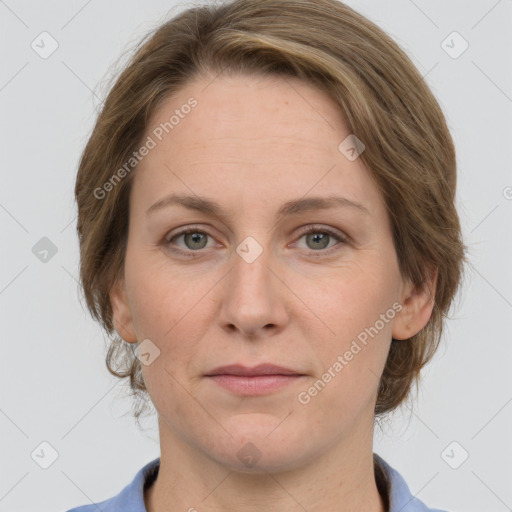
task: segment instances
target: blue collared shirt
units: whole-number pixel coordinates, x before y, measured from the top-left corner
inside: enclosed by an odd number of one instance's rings
[[[159,469],[160,458],[157,458],[147,464],[138,471],[131,483],[126,486],[120,493],[113,497],[99,503],[80,506],[66,511],[68,512],[147,512],[144,501],[144,484],[150,477],[155,477],[155,472]],[[447,512],[442,510],[429,508],[421,501],[412,495],[405,481],[401,475],[378,455],[374,454],[379,461],[386,472],[390,485],[390,490],[389,494],[390,502],[390,507],[389,512]]]

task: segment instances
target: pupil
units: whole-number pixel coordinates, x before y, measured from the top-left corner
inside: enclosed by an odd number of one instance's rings
[[[205,236],[201,233],[191,233],[193,234],[188,234],[189,238],[190,236],[192,240],[192,248],[202,248],[201,243],[201,238],[203,238]],[[199,247],[196,246],[196,244],[199,244]]]
[[[329,235],[327,234],[314,234],[310,236],[312,237],[314,243],[318,246],[317,242],[320,242],[320,248],[325,248],[327,244],[326,242],[327,242]]]

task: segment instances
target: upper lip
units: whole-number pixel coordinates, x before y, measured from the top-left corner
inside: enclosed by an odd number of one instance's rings
[[[208,373],[207,376],[220,375],[235,375],[246,376],[269,375],[304,375],[301,373],[291,369],[276,365],[265,363],[252,367],[247,367],[239,364],[227,365],[216,368]]]

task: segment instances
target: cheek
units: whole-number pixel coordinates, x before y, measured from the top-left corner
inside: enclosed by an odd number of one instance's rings
[[[136,332],[139,337],[154,339],[161,344],[168,344],[179,330],[187,326],[192,329],[198,327],[197,316],[204,317],[204,309],[208,301],[207,293],[212,285],[208,276],[200,276],[192,272],[192,267],[179,269],[172,267],[159,251],[146,254],[141,250],[137,253],[135,248],[126,264],[126,273],[129,290],[131,308]]]
[[[127,275],[130,286],[131,307],[136,334],[138,340],[150,339],[158,347],[159,355],[151,365],[141,365],[148,390],[152,397],[157,397],[164,386],[166,394],[171,388],[175,397],[184,389],[179,384],[187,387],[186,382],[198,369],[193,365],[197,358],[198,348],[213,320],[215,311],[211,306],[210,291],[219,279],[211,275],[200,275],[192,270],[170,271],[170,265],[162,264],[160,256],[158,263],[152,262],[150,257],[145,261],[133,259],[127,266]]]
[[[395,294],[391,270],[386,270],[376,267],[370,268],[369,265],[364,267],[360,266],[342,270],[336,279],[331,279],[328,286],[323,286],[315,291],[308,300],[313,304],[318,315],[328,329],[330,338],[339,340],[342,345],[348,341],[353,339],[376,323],[379,319],[381,314],[386,314],[395,300]],[[384,337],[392,330],[389,322],[383,326],[379,324],[379,331],[384,331]]]
[[[183,408],[190,403],[190,377],[200,341],[204,336],[204,328],[206,316],[201,314],[201,294],[192,287],[181,287],[174,282],[159,279],[153,283],[148,280],[140,283],[140,299],[134,309],[137,320],[137,333],[141,332],[142,339],[149,338],[158,348],[158,357],[149,365],[142,364],[142,370],[148,394],[158,411],[165,411],[175,418],[187,417]],[[197,321],[198,315],[201,315],[201,322]]]
[[[312,333],[316,354],[322,362],[322,380],[330,390],[325,395],[325,399],[329,396],[342,407],[359,407],[351,401],[366,402],[377,389],[380,375],[385,364],[391,341],[392,324],[396,313],[392,306],[395,300],[393,280],[394,269],[386,271],[382,267],[369,265],[358,269],[352,268],[340,273],[340,277],[332,281],[329,287],[323,287],[310,296],[309,301],[317,306],[318,315],[322,322],[315,318],[310,321],[310,325],[325,325],[322,343],[318,341],[318,326],[316,336]]]

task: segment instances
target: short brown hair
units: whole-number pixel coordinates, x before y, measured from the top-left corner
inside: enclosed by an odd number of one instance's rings
[[[428,285],[428,269],[438,269],[434,308],[427,326],[408,340],[393,340],[381,379],[375,409],[376,416],[392,411],[408,397],[412,383],[418,384],[420,370],[431,360],[440,342],[444,320],[461,281],[466,249],[462,241],[458,215],[454,204],[456,187],[456,159],[453,141],[439,105],[423,78],[403,50],[379,27],[341,2],[334,0],[237,0],[189,8],[150,32],[140,43],[111,88],[80,160],[75,189],[78,212],[77,228],[80,246],[80,278],[88,308],[111,338],[106,363],[110,373],[121,378],[129,377],[132,394],[137,400],[136,419],[147,405],[148,398],[139,361],[131,346],[115,333],[109,292],[123,272],[129,220],[129,195],[136,167],[99,199],[97,192],[140,146],[147,127],[147,121],[162,102],[172,96],[195,77],[224,73],[246,73],[297,77],[317,86],[338,104],[351,132],[364,142],[365,150],[360,157],[384,197],[393,227],[393,237],[401,274],[419,288]]]

